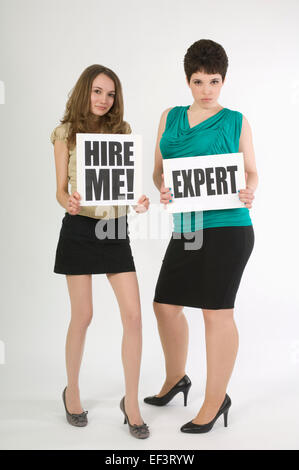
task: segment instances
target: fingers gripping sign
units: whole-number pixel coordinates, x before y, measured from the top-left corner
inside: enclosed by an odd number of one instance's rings
[[[166,209],[168,203],[172,202],[173,193],[171,192],[171,188],[166,188],[164,182],[164,174],[162,174],[162,181],[160,189],[160,202],[164,204],[164,209]]]
[[[242,189],[238,191],[239,195],[239,199],[243,202],[245,207],[249,209],[251,209],[253,200],[255,198],[253,189],[249,188],[251,187],[246,186],[246,189]]]
[[[80,202],[81,198],[80,194],[76,191],[69,197],[67,205],[68,211],[70,215],[76,215],[79,213],[80,209]]]
[[[142,195],[138,200],[138,201],[137,205],[133,206],[135,211],[138,213],[142,213],[147,211],[149,207],[150,202],[148,197],[146,195]]]

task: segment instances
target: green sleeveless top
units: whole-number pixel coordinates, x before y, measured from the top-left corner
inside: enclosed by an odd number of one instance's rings
[[[160,148],[163,159],[185,157],[232,153],[239,153],[239,140],[241,132],[243,115],[239,112],[224,108],[214,115],[208,118],[194,127],[190,128],[187,113],[187,109],[191,106],[176,106],[169,111],[167,118],[165,130],[160,141]],[[174,232],[193,232],[197,230],[211,227],[232,226],[247,226],[252,224],[248,208],[238,208],[203,211],[197,211],[173,214]]]

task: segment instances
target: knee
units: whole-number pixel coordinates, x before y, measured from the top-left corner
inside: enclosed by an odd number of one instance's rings
[[[153,301],[153,308],[157,319],[163,319],[172,318],[175,316],[179,315],[183,311],[183,307],[170,305],[168,304],[164,304]]]
[[[166,309],[164,308],[164,304],[158,303],[154,301],[153,302],[153,308],[155,315],[157,318],[157,319],[162,316],[163,316],[163,312],[164,314],[166,313]]]
[[[234,317],[233,315],[234,309],[222,309],[216,310],[202,309],[205,323],[209,325],[229,325],[233,323],[234,323]]]
[[[93,317],[93,313],[92,309],[81,309],[80,311],[75,314],[72,311],[72,317],[71,322],[72,326],[73,326],[80,329],[87,329],[91,322]]]
[[[140,312],[138,312],[131,310],[133,311],[126,312],[123,316],[123,323],[124,329],[127,329],[136,331],[140,331],[142,327],[142,323],[141,316]]]
[[[93,316],[93,313],[92,312],[88,312],[88,314],[87,312],[84,318],[84,324],[86,327],[87,328],[90,324],[92,320]]]

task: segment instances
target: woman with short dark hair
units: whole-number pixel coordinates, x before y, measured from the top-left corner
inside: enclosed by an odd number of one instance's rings
[[[246,185],[238,194],[245,207],[239,208],[179,213],[173,213],[174,230],[165,254],[156,287],[154,301],[154,308],[165,357],[166,379],[159,394],[143,399],[147,403],[160,406],[167,404],[177,393],[183,392],[185,404],[192,382],[185,373],[188,345],[188,325],[183,312],[183,306],[202,308],[205,326],[207,377],[204,403],[196,417],[180,428],[183,433],[201,433],[209,431],[219,416],[224,413],[224,424],[227,425],[227,414],[232,402],[226,391],[235,361],[238,347],[238,333],[234,319],[234,306],[236,296],[243,272],[254,246],[254,231],[249,211],[251,207],[258,181],[251,131],[248,121],[240,112],[222,107],[218,100],[225,78],[228,64],[228,58],[222,46],[214,41],[201,39],[190,46],[184,58],[186,80],[194,100],[191,106],[177,106],[164,111],[160,121],[155,156],[155,166],[153,177],[156,186],[160,191],[160,201],[165,204],[172,203],[172,188],[164,188],[162,159],[234,153],[243,151]],[[198,249],[185,250],[186,235],[203,238],[202,246]]]

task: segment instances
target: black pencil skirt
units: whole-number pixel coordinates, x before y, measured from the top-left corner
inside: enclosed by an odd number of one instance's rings
[[[164,257],[155,290],[154,301],[160,303],[209,309],[227,309],[234,308],[235,299],[239,287],[243,272],[254,246],[254,234],[253,225],[248,226],[239,226],[206,228],[193,233],[194,241],[194,248],[200,244],[200,248],[192,249],[193,241],[182,236],[181,238],[174,238],[184,234],[177,234],[173,232]],[[201,239],[203,243],[198,243]]]
[[[91,274],[115,273],[135,271],[134,259],[131,251],[127,219],[127,215],[115,219],[105,220],[101,220],[79,215],[72,216],[66,212],[62,222],[56,253],[54,269],[54,273],[74,275]]]

